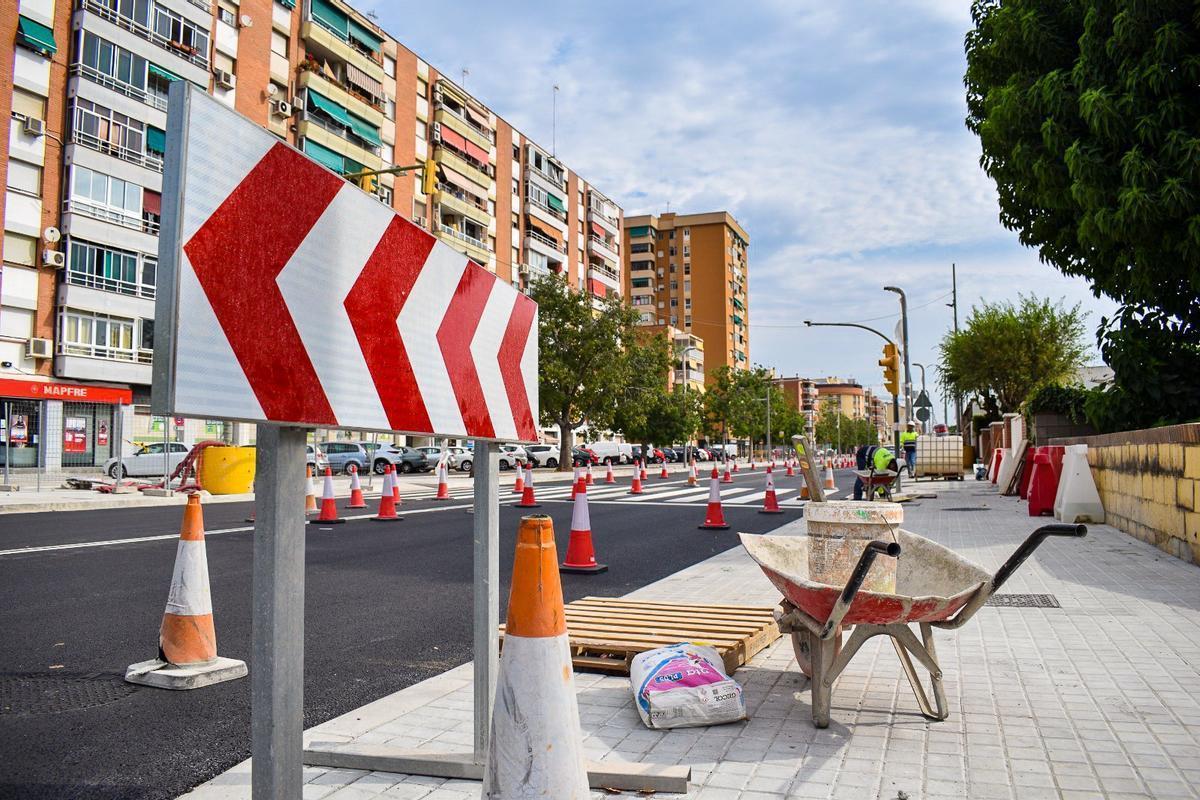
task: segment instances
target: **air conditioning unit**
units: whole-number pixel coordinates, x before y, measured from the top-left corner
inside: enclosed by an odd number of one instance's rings
[[[275,117],[286,118],[291,117],[294,112],[294,108],[292,104],[286,100],[272,100],[270,104],[272,113]]]
[[[22,120],[22,130],[24,134],[37,137],[43,136],[45,131],[44,126],[44,121],[34,117],[27,117]]]
[[[518,265],[518,273],[525,275],[529,274],[530,270],[529,265],[523,263]]]
[[[53,357],[53,349],[51,340],[42,338],[32,338],[27,340],[26,345],[26,354],[28,358],[43,359]]]
[[[64,268],[66,264],[65,253],[60,251],[47,249],[43,250],[42,259],[43,266],[51,266],[57,268]]]
[[[433,123],[432,128],[432,138],[434,142],[441,142],[441,127],[442,127],[440,123]]]
[[[234,89],[236,85],[236,76],[233,74],[224,70],[214,69],[213,71],[216,86],[223,89]]]

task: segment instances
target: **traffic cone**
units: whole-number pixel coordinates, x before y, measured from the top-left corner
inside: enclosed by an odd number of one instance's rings
[[[565,559],[559,568],[561,572],[572,573],[596,574],[607,571],[608,566],[596,563],[594,552],[587,497],[587,488],[586,479],[582,478],[577,482],[569,541]]]
[[[810,491],[805,477],[803,473],[800,474],[800,500],[807,500],[811,499]]]
[[[766,488],[763,507],[758,513],[776,514],[784,513],[778,503],[773,479],[772,468],[768,464],[766,472]]]
[[[735,458],[733,462],[732,468],[732,472],[735,474],[739,471],[739,467],[738,463]]]
[[[605,482],[607,484],[612,484],[616,483],[616,480],[614,474],[612,462],[611,461],[607,464]]]
[[[314,520],[309,520],[310,524],[314,522],[321,524],[338,524],[345,523],[346,519],[338,517],[331,468],[326,468],[324,476],[322,498],[319,516]]]
[[[833,467],[831,461],[827,461],[827,465],[824,480],[824,489],[829,490],[836,489],[835,477]]]
[[[521,501],[513,505],[514,507],[527,508],[535,508],[540,507],[535,498],[534,485],[532,469],[531,465],[526,465],[523,491]]]
[[[699,528],[704,529],[728,529],[729,525],[725,523],[720,498],[719,477],[715,466],[712,471],[709,496],[705,521]]]
[[[402,502],[399,485],[398,471],[396,467],[392,466],[390,470],[392,474],[391,490],[394,503],[397,510],[402,504]]]
[[[795,473],[792,459],[788,459],[786,463],[786,477],[794,477]]]
[[[642,470],[636,463],[635,466],[631,488],[628,494],[639,495],[643,494],[642,481]]]
[[[347,507],[353,509],[359,509],[367,507],[362,491],[357,468],[351,464],[351,476],[350,499]]]
[[[722,482],[727,483],[732,483],[733,481],[728,460],[725,464],[724,476],[723,477]],[[715,472],[715,466],[714,469]]]
[[[661,467],[659,478],[661,479],[665,479],[669,478],[668,470],[667,469],[666,462],[664,461]]]
[[[690,465],[688,479],[688,484],[692,486],[696,485],[698,481],[697,468],[695,459],[693,458]]]
[[[306,490],[305,511],[306,515],[317,512],[317,505],[313,478],[312,467],[306,465]]]
[[[518,533],[504,638],[482,786],[483,798],[549,798],[553,800],[582,799],[590,795],[563,604],[561,583],[556,571],[557,561],[552,519],[546,515],[523,517]]]
[[[401,518],[397,514],[393,480],[394,482],[393,466],[387,465],[385,470],[381,492],[379,508],[376,516],[369,518],[373,521],[397,521]]]
[[[752,461],[749,464],[748,471],[754,472],[756,465],[754,460],[750,460]]]
[[[594,484],[594,480],[592,466],[590,462],[586,468],[586,485],[591,486]]]
[[[448,483],[448,478],[445,463],[443,462],[438,465],[437,471],[438,475],[438,482],[437,493],[434,500],[452,500],[451,496],[449,492]]]
[[[645,465],[646,464],[645,460],[639,460],[639,476],[641,481],[647,481],[647,471]]]
[[[160,628],[158,657],[128,666],[125,678],[128,682],[170,689],[190,689],[245,676],[248,669],[243,661],[218,657],[204,538],[203,517],[199,494],[191,494],[188,499],[183,516],[170,589]]]
[[[578,485],[581,478],[581,470],[579,467],[575,467],[573,471],[573,475],[571,487],[571,494],[570,499],[573,501],[576,495]]]
[[[524,490],[524,465],[520,462],[518,462],[515,470],[516,472],[516,477],[514,482],[513,493],[516,494],[523,494]]]

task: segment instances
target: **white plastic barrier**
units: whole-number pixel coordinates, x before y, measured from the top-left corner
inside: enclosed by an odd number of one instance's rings
[[[1105,512],[1087,460],[1087,444],[1065,446],[1062,469],[1055,499],[1054,510],[1056,518],[1065,523],[1089,522],[1096,523],[1103,523],[1105,519]]]

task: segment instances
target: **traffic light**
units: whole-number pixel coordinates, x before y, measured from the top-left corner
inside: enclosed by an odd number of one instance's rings
[[[434,160],[431,158],[425,160],[423,169],[422,180],[422,192],[426,195],[432,195],[436,190],[438,179],[438,166]]]
[[[891,343],[886,343],[883,349],[883,359],[878,361],[879,366],[883,367],[884,379],[886,387],[893,396],[900,396],[900,358],[897,346]]]
[[[356,180],[357,184],[361,189],[369,194],[373,195],[377,194],[379,182],[378,174],[371,173],[359,176]]]

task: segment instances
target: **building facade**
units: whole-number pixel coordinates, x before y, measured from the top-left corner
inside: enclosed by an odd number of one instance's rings
[[[625,294],[639,313],[639,325],[670,326],[703,339],[705,383],[711,381],[715,370],[722,365],[741,370],[749,368],[748,257],[749,235],[728,212],[677,215],[672,213],[626,217],[622,234]]]
[[[0,394],[25,408],[23,464],[53,466],[53,451],[71,443],[70,467],[97,466],[113,452],[115,427],[129,440],[221,438],[246,443],[253,427],[210,420],[161,420],[148,415],[168,86],[181,79],[200,87],[341,175],[404,166],[408,172],[381,175],[370,188],[388,205],[521,290],[539,275],[556,274],[597,299],[622,292],[622,211],[613,201],[473,96],[342,0],[32,0],[20,0],[17,14],[0,18],[0,68],[12,89],[0,89],[1,167],[6,176],[0,305]],[[58,409],[41,383],[53,384],[83,408]],[[438,181],[433,195],[422,194],[422,168],[437,168]]]

